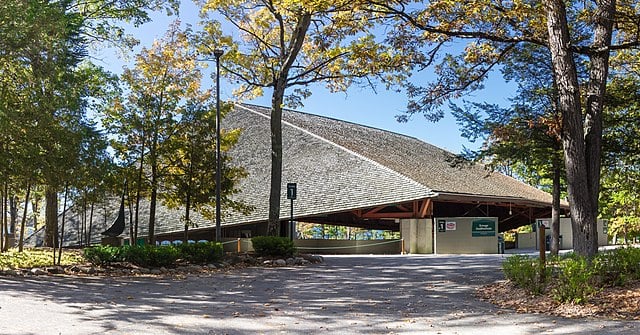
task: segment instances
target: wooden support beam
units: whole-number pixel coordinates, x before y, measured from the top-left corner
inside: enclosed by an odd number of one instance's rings
[[[414,218],[414,214],[411,212],[390,212],[388,213],[366,213],[361,217],[368,219],[383,219],[408,218]]]
[[[430,216],[433,215],[433,201],[430,199],[426,199],[422,201],[422,204],[419,215],[420,218],[425,218]]]

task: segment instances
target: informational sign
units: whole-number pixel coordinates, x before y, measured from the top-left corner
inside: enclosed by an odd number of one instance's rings
[[[287,199],[295,200],[297,196],[297,184],[295,183],[288,183],[287,186]]]
[[[538,219],[537,222],[539,227],[544,226],[545,228],[549,228],[551,227],[550,222],[551,221],[547,220]]]
[[[472,221],[472,237],[479,237],[496,236],[496,221],[489,219],[480,219]]]
[[[444,220],[437,220],[437,226],[438,232],[446,232],[446,221]]]
[[[455,231],[457,227],[457,223],[454,221],[448,221],[450,222],[446,222],[446,230],[449,231]]]

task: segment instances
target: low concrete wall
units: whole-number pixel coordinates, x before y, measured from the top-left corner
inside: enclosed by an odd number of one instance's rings
[[[401,254],[401,240],[334,240],[312,239],[301,239],[299,240],[294,240],[294,244],[298,247],[298,251],[302,253],[339,254]]]
[[[517,244],[516,248],[527,249],[536,249],[537,247],[537,233],[533,232],[529,233],[519,233],[517,236]]]
[[[250,238],[222,238],[220,243],[223,243],[223,248],[224,252],[252,252],[254,251],[251,240]]]
[[[331,254],[399,254],[401,250],[401,240],[334,240],[312,239],[297,239],[293,241],[300,253]],[[250,237],[237,239],[223,238],[221,242],[223,243],[223,248],[225,252],[252,252],[254,251]]]

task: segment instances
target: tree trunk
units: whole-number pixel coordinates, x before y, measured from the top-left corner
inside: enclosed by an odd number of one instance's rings
[[[63,246],[64,236],[65,221],[67,208],[68,185],[69,184],[66,184],[65,187],[63,205],[62,222],[60,232],[60,238],[58,260],[58,265],[61,265],[61,259]]]
[[[137,242],[138,237],[139,217],[139,211],[141,195],[142,183],[144,160],[145,156],[146,138],[146,134],[143,130],[142,138],[143,140],[141,146],[140,161],[140,165],[138,170],[136,195],[135,215],[134,229],[134,233],[133,240]]]
[[[44,246],[49,247],[56,247],[58,243],[58,211],[57,213],[58,205],[57,192],[53,188],[48,186],[46,189],[45,196],[46,205],[45,212],[45,233]]]
[[[289,72],[301,49],[309,27],[311,23],[311,14],[303,12],[296,18],[296,26],[292,32],[289,41],[284,38],[285,32],[280,32],[281,39],[279,41],[281,53],[280,57],[281,67],[275,78],[273,85],[272,103],[270,124],[271,132],[271,146],[272,150],[271,155],[272,160],[271,171],[269,206],[269,216],[267,228],[267,234],[271,236],[279,236],[280,232],[280,202],[282,179],[282,154],[283,150],[282,145],[282,111],[285,91],[287,84]],[[283,18],[277,13],[273,13],[278,21],[283,21]]]
[[[271,170],[269,208],[269,217],[267,229],[267,235],[272,236],[279,236],[280,232],[280,217],[282,174],[282,154],[283,150],[282,141],[282,108],[285,89],[284,82],[278,82],[274,88],[272,99],[272,106],[270,123],[271,135]]]
[[[11,238],[15,238],[17,221],[18,215],[18,197],[14,195],[10,197],[10,218],[9,237]]]
[[[590,56],[590,68],[586,102],[586,114],[584,126],[585,132],[585,149],[589,192],[592,210],[593,221],[589,223],[588,232],[591,239],[587,246],[593,255],[598,251],[597,224],[600,185],[603,120],[604,97],[606,89],[609,66],[610,47],[612,38],[613,25],[615,17],[616,0],[603,0],[596,2],[599,8],[593,18],[595,21],[594,36],[592,45],[595,51]]]
[[[80,226],[78,230],[79,242],[79,246],[82,247],[86,244],[85,243],[84,236],[86,235],[87,221],[87,195],[85,191],[85,193],[82,201],[82,217],[80,221],[79,219],[79,224]]]
[[[133,219],[131,214],[133,213],[132,208],[132,204],[130,200],[129,185],[129,181],[125,179],[125,192],[127,199],[127,206],[129,213],[128,218],[129,216],[129,237],[130,245],[135,245],[133,242],[135,241],[134,237],[133,228]]]
[[[554,157],[553,164],[554,164],[553,169],[552,212],[551,219],[551,242],[550,249],[551,255],[558,255],[560,248],[560,209],[560,185],[561,169],[559,165],[561,163],[556,159]]]
[[[5,236],[6,214],[6,193],[4,192],[5,188],[2,188],[2,192],[1,190],[0,193],[2,193],[2,201],[1,205],[2,211],[0,215],[0,253],[5,251],[5,241],[4,243]]]
[[[93,201],[90,206],[89,222],[87,231],[87,235],[85,239],[86,241],[87,246],[90,246],[91,244],[91,236],[93,223],[94,209],[94,207],[95,205]]]
[[[19,252],[23,252],[24,242],[25,228],[26,224],[27,212],[29,201],[31,188],[31,184],[30,181],[27,185],[27,189],[25,199],[25,205],[21,222],[20,230],[19,247]]]
[[[184,234],[183,243],[187,244],[188,242],[188,233],[190,222],[190,209],[191,201],[190,192],[188,191],[187,193],[185,205],[185,224],[184,229],[185,227]]]
[[[597,232],[596,225],[599,189],[599,176],[602,124],[601,115],[602,105],[601,101],[608,67],[608,45],[611,39],[611,22],[603,22],[611,19],[609,11],[604,9],[597,14],[594,41],[594,47],[603,47],[604,49],[591,56],[591,68],[587,107],[590,111],[584,124],[580,96],[580,88],[577,76],[577,70],[571,49],[570,37],[564,2],[560,0],[546,0],[545,4],[549,37],[549,46],[551,53],[555,79],[558,86],[559,98],[559,110],[562,116],[562,140],[564,149],[567,178],[567,187],[571,213],[574,251],[580,255],[590,257],[597,253]],[[613,2],[600,2],[600,7],[614,6]]]
[[[38,222],[39,204],[40,196],[35,196],[32,201],[33,217],[33,224],[34,232],[38,230]]]
[[[153,141],[150,150],[151,183],[151,193],[149,213],[148,232],[148,237],[150,245],[155,245],[155,219],[157,200],[158,176],[157,156],[158,136],[157,130],[155,131],[153,137]]]

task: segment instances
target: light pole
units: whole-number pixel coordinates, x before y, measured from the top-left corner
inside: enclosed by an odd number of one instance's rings
[[[220,124],[221,123],[220,106],[220,58],[223,54],[223,50],[219,49],[215,49],[214,54],[216,61],[216,242],[220,242],[221,238],[221,161],[220,138],[221,129]]]

